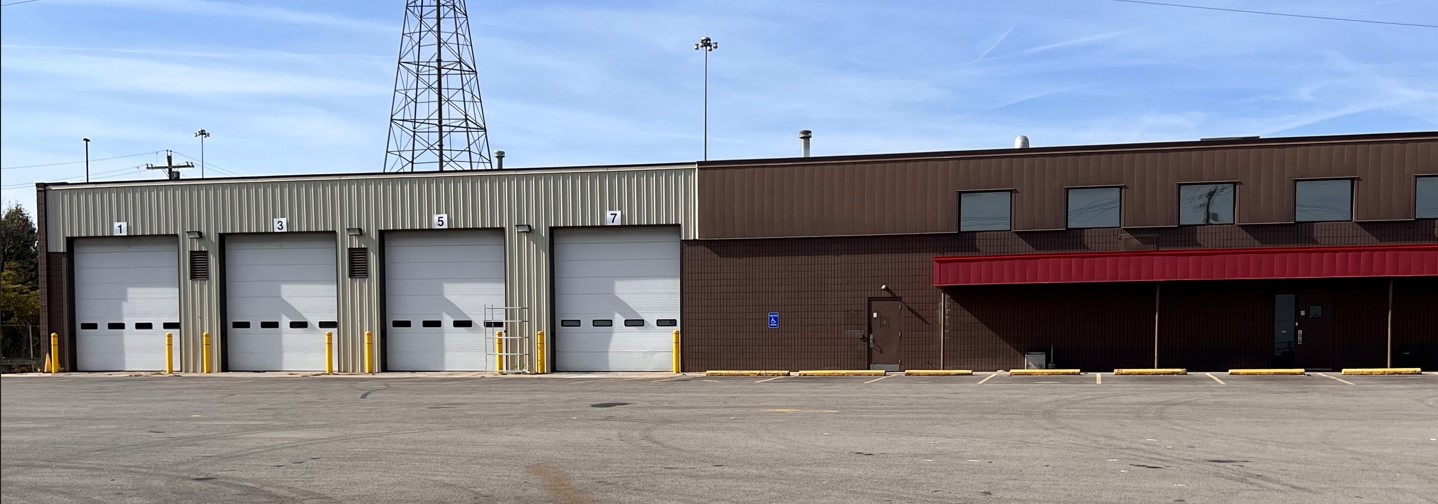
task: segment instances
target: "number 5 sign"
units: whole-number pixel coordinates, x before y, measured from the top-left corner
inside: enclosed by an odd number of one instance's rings
[[[609,210],[606,216],[605,225],[622,225],[622,212],[617,210]]]
[[[448,214],[434,214],[432,222],[432,228],[437,229],[447,229],[449,226],[449,219]]]

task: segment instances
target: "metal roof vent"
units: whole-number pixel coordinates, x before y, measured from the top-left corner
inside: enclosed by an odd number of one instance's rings
[[[1014,149],[1024,149],[1029,148],[1030,144],[1028,137],[1024,135],[1020,135],[1015,138],[1014,143]]]
[[[801,157],[810,157],[811,147],[812,130],[800,130],[799,135],[801,142]]]

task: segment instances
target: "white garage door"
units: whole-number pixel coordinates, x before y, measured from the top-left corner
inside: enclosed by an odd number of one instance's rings
[[[76,241],[74,252],[74,275],[76,320],[79,328],[76,337],[77,369],[84,371],[144,370],[164,370],[164,332],[175,332],[175,353],[179,354],[179,264],[177,239],[172,237],[154,238],[132,238],[112,238]]]
[[[278,234],[274,235],[227,237],[225,246],[226,310],[228,329],[224,343],[229,369],[304,371],[324,369],[324,333],[337,328],[337,294],[336,237],[328,234]]]
[[[670,227],[613,227],[609,228],[558,230],[555,237],[555,311],[559,325],[555,330],[555,369],[563,371],[668,371],[672,365],[672,331],[677,330],[680,311],[680,238],[678,229]]]
[[[503,307],[505,300],[504,235],[498,231],[433,231],[386,234],[384,269],[387,321],[385,340],[386,369],[409,371],[433,370],[452,371],[483,371],[495,367],[486,349],[494,343],[488,336],[498,329],[485,328],[486,306]],[[496,318],[502,318],[504,312],[496,312]]]

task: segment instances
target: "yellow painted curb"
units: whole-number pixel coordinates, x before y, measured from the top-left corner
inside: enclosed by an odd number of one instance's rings
[[[1069,375],[1079,375],[1083,373],[1078,369],[1014,369],[1009,371],[1010,376],[1046,376]]]
[[[1178,368],[1156,368],[1154,369],[1115,369],[1113,375],[1120,375],[1147,376],[1166,375],[1188,375],[1186,369]]]
[[[789,376],[789,371],[785,370],[711,370],[705,372],[705,376],[714,377],[759,377],[782,376]]]
[[[907,370],[903,373],[907,376],[969,376],[973,375],[973,370]]]
[[[1418,375],[1422,374],[1421,368],[1346,368],[1342,370],[1342,375]]]
[[[1264,376],[1281,375],[1292,375],[1301,376],[1306,374],[1305,369],[1230,369],[1228,375],[1260,375]]]
[[[797,372],[797,376],[885,376],[887,371],[881,370],[802,370]]]

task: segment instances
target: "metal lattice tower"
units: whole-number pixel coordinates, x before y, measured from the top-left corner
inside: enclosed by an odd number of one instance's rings
[[[463,170],[488,169],[492,167],[490,147],[485,123],[465,0],[407,0],[403,31],[398,59],[384,171]]]

